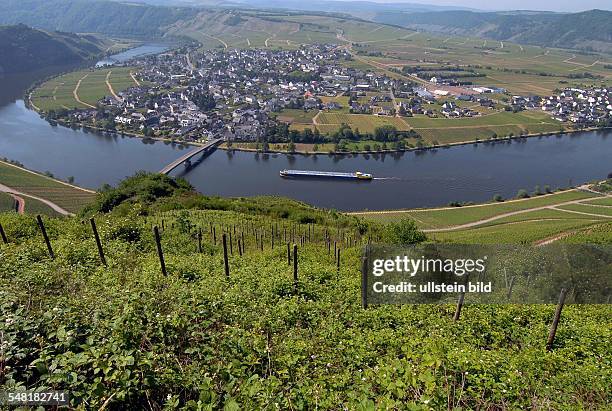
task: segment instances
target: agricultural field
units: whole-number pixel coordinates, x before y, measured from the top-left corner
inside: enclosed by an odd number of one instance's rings
[[[516,242],[529,244],[548,240],[554,241],[580,235],[584,230],[593,230],[597,233],[601,232],[597,227],[612,227],[612,208],[594,205],[593,202],[608,202],[612,197],[602,197],[590,191],[570,190],[556,193],[519,200],[471,206],[408,210],[402,211],[349,213],[371,221],[390,223],[406,217],[413,219],[419,227],[425,231],[431,240],[446,242],[490,244]],[[598,241],[606,238],[608,231],[597,235]]]
[[[611,225],[611,223],[605,223],[604,221],[595,219],[591,220],[580,218],[572,218],[571,216],[561,220],[554,219],[539,221],[534,221],[528,220],[505,223],[463,230],[444,232],[436,232],[428,235],[432,240],[439,241],[460,243],[497,244],[514,243],[531,244],[570,232],[571,233],[595,226],[604,224]]]
[[[612,207],[612,198],[608,198],[610,197],[606,198],[596,199],[585,202],[585,204],[590,204],[597,205],[608,206]]]
[[[604,67],[610,60],[610,56],[605,54],[579,55],[573,51],[476,39],[420,33],[413,33],[403,38],[391,37],[383,41],[370,43],[366,41],[353,44],[354,57],[362,67],[369,65],[371,69],[389,74],[393,73],[398,78],[409,78],[401,74],[389,71],[393,68],[400,69],[406,65],[462,65],[469,64],[486,77],[464,78],[479,85],[503,87],[513,94],[526,94],[549,95],[556,89],[565,87],[608,84],[612,77],[612,73]],[[587,72],[602,79],[570,78],[577,74]],[[384,57],[370,57],[366,54],[381,52]],[[411,80],[419,81],[411,76]]]
[[[509,201],[480,205],[431,209],[425,209],[389,211],[373,211],[350,213],[354,215],[361,216],[369,220],[381,222],[388,222],[395,221],[399,218],[406,216],[414,219],[422,229],[435,229],[467,224],[513,212],[558,205],[563,203],[598,198],[596,194],[586,191],[570,190],[557,193],[539,196],[527,199]]]
[[[312,119],[319,113],[315,110],[310,110],[306,111],[299,109],[285,109],[275,117],[280,121],[292,124],[312,124]]]
[[[421,114],[404,120],[426,140],[430,142],[437,141],[442,144],[479,140],[485,140],[495,135],[499,137],[515,135],[558,132],[563,124],[555,120],[545,113],[536,111],[528,111],[519,113],[503,112],[497,112],[483,115],[478,117],[453,119],[441,118],[430,118]]]
[[[114,67],[101,69],[90,69],[73,72],[51,79],[35,89],[32,94],[32,104],[37,108],[43,111],[67,109],[83,109],[95,107],[97,101],[106,96],[111,96],[112,92],[116,93],[136,85],[130,74],[136,69],[132,67]]]
[[[95,216],[108,265],[101,264],[90,227],[77,219],[44,219],[56,257],[51,261],[32,216],[0,215],[11,244],[0,246],[0,315],[7,320],[0,323],[5,345],[3,381],[35,388],[46,386],[71,390],[71,406],[122,408],[196,407],[218,409],[262,409],[274,404],[277,408],[416,409],[499,409],[503,408],[604,409],[609,402],[610,368],[604,364],[610,356],[610,306],[566,305],[551,352],[544,348],[555,306],[548,305],[465,305],[459,321],[452,321],[455,305],[409,305],[360,307],[361,244],[365,241],[350,218],[280,199],[226,199],[189,198],[189,204],[203,209],[160,211],[168,206],[183,204],[179,198],[149,205],[147,217],[133,210],[133,205]],[[160,226],[166,274],[162,273],[151,226]],[[524,233],[505,237],[510,243],[531,239],[531,233],[544,228],[523,224]],[[341,250],[339,266],[325,240],[326,233]],[[288,264],[286,243],[297,243],[298,254]],[[225,272],[221,233],[226,235],[228,276]],[[598,233],[610,232],[608,227],[591,226]],[[293,261],[298,263],[297,282],[293,280]],[[237,239],[244,240],[244,252],[238,252]]]
[[[412,129],[422,136],[424,141],[430,143],[447,144],[490,139],[492,137],[517,136],[521,135],[558,132],[564,124],[553,119],[547,113],[536,111],[528,111],[516,113],[502,111],[492,112],[488,109],[482,116],[467,118],[451,119],[443,117],[433,118],[423,115],[416,115],[412,117],[401,117],[381,116],[362,114],[350,114],[344,110],[322,111],[317,116],[311,111],[303,114],[298,110],[287,110],[288,114],[284,112],[279,115],[279,119],[291,123],[291,128],[301,130],[308,128],[316,128],[323,134],[328,134],[337,131],[342,124],[348,124],[353,130],[357,129],[361,132],[373,133],[375,128],[387,125],[395,126],[398,131],[406,131]]]
[[[72,186],[42,175],[28,171],[19,167],[6,163],[0,161],[0,183],[21,192],[51,201],[69,212],[76,213],[84,206],[92,201],[95,194],[91,191]],[[34,201],[30,202],[26,197],[26,211],[30,211],[28,208],[28,202],[38,209],[46,206]]]
[[[8,194],[1,192],[0,193],[0,212],[14,211],[15,209],[15,201],[13,197]]]
[[[360,114],[348,114],[332,112],[322,112],[312,120],[318,129],[319,126],[328,127],[335,127],[336,131],[343,123],[349,125],[353,130],[357,129],[361,132],[366,132],[373,133],[375,128],[388,125],[394,126],[401,131],[405,131],[409,130],[409,126],[402,118],[386,116],[380,116]]]

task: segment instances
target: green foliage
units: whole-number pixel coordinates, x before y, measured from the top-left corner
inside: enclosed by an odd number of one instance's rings
[[[3,0],[3,12],[0,18],[0,24],[12,24],[23,23],[33,26],[51,30],[58,30],[83,33],[101,33],[118,35],[160,37],[164,34],[164,28],[182,19],[195,16],[198,11],[188,8],[166,7],[157,7],[144,4],[121,2],[111,2],[100,0],[48,0],[43,2],[36,0]]]
[[[124,180],[115,188],[109,187],[104,187],[97,195],[94,204],[85,209],[84,213],[99,212],[108,212],[125,202],[132,204],[137,203],[150,204],[163,197],[169,197],[179,193],[189,192],[193,190],[192,186],[184,179],[174,179],[162,174],[139,172],[134,175]]]
[[[593,188],[595,190],[604,193],[608,193],[612,192],[612,177],[608,178],[608,179],[594,185]]]
[[[93,36],[81,36],[69,33],[53,32],[44,32],[21,24],[13,26],[0,26],[0,53],[2,57],[1,68],[4,73],[11,73],[27,71],[55,66],[62,66],[79,63],[101,52],[102,43]]]
[[[0,246],[0,333],[2,340],[0,389],[31,389],[47,387],[70,390],[72,408],[143,409],[264,409],[272,406],[281,409],[499,409],[503,408],[602,409],[609,403],[611,315],[609,306],[565,306],[552,353],[544,349],[553,306],[465,306],[460,322],[452,322],[454,306],[412,305],[361,308],[359,302],[360,247],[343,247],[341,268],[337,272],[334,257],[326,251],[325,233],[341,245],[343,236],[358,236],[356,229],[342,230],[338,238],[335,225],[313,225],[313,241],[299,247],[299,283],[295,292],[284,245],[272,249],[268,239],[261,253],[250,228],[267,232],[273,224],[287,224],[286,220],[228,211],[191,211],[119,216],[112,214],[96,216],[109,267],[101,267],[90,228],[76,219],[44,219],[57,257],[50,261],[33,218],[0,213],[0,220],[12,243]],[[246,253],[241,257],[230,254],[231,277],[225,279],[221,246],[214,244],[208,230],[212,222],[219,233],[245,228]],[[150,226],[165,220],[161,236],[169,275],[165,277],[160,271]],[[198,254],[194,228],[204,230],[203,252]],[[307,226],[295,226],[297,233],[307,232]],[[196,226],[186,232],[182,222]]]
[[[419,230],[414,220],[405,217],[398,222],[388,224],[385,230],[385,241],[390,244],[401,245],[405,245],[416,244],[425,241],[427,238],[423,232]]]

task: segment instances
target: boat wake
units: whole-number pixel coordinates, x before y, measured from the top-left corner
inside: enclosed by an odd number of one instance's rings
[[[373,180],[403,180],[402,178],[398,177],[374,177]]]

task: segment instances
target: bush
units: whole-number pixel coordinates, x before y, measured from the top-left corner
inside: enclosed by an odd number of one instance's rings
[[[517,194],[517,198],[521,199],[522,198],[529,198],[529,195],[527,191],[523,189],[520,189]]]
[[[414,220],[406,218],[396,223],[389,224],[385,232],[385,239],[388,244],[405,245],[416,244],[427,240],[426,234],[419,230]]]

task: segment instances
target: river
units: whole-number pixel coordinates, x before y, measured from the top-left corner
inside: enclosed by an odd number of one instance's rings
[[[319,206],[347,210],[425,207],[444,205],[451,201],[488,201],[496,194],[511,198],[520,189],[533,190],[535,186],[561,187],[604,178],[612,171],[612,132],[607,130],[529,139],[507,143],[469,145],[431,151],[379,155],[317,156],[262,154],[218,150],[189,170],[180,165],[172,175],[184,176],[203,194],[231,196],[278,195],[294,198]],[[139,170],[157,171],[184,153],[184,146],[161,143],[52,126],[26,107],[21,99],[24,90],[36,77],[23,81],[18,94],[11,78],[0,79],[0,156],[19,161],[32,170],[47,171],[64,180],[73,175],[76,184],[96,189],[105,183],[114,184]],[[285,168],[339,171],[359,171],[372,173],[376,179],[369,182],[325,180],[285,180],[279,177],[279,171]]]

